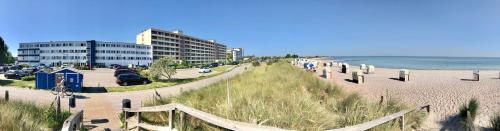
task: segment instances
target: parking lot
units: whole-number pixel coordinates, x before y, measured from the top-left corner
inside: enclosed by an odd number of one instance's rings
[[[116,79],[114,76],[114,69],[104,68],[97,68],[94,70],[80,70],[78,71],[84,74],[83,85],[85,87],[116,87],[120,86],[116,83]],[[196,78],[202,76],[206,76],[218,73],[220,72],[212,70],[212,72],[208,73],[200,73],[198,72],[199,68],[190,68],[188,69],[178,69],[176,74],[173,77],[173,79],[183,79]],[[3,74],[3,73],[0,73],[0,79],[6,80]],[[163,78],[161,79],[167,79],[165,78],[161,77]]]
[[[114,69],[102,68],[97,68],[94,70],[80,70],[84,75],[84,81],[83,86],[86,87],[115,87],[120,86],[116,83],[116,79],[114,76]],[[175,79],[182,79],[195,78],[203,75],[207,76],[215,73],[219,73],[217,71],[213,71],[209,73],[198,73],[199,68],[191,68],[187,69],[178,69],[176,74],[172,77]]]

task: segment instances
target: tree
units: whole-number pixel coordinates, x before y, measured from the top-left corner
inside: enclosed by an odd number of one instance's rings
[[[232,53],[227,53],[226,56],[226,62],[228,63],[232,62],[233,58],[233,57]]]
[[[171,79],[172,76],[176,74],[176,70],[174,64],[176,64],[173,57],[161,57],[163,58],[154,61],[150,68],[149,74],[149,78],[154,81],[158,81],[161,76],[168,78],[166,79]]]
[[[1,36],[0,38],[0,64],[7,64],[14,63],[15,60],[14,59],[12,55],[8,50],[8,46],[7,46]]]

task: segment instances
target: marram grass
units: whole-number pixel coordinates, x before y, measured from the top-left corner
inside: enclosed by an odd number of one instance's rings
[[[6,101],[0,98],[0,130],[11,131],[25,131],[52,130],[56,130],[60,129],[65,119],[70,116],[70,112],[63,112],[57,116],[54,108],[46,107],[38,107],[33,104],[19,101]]]
[[[223,80],[207,87],[194,91],[187,91],[178,96],[169,98],[152,100],[146,103],[147,106],[159,105],[171,103],[181,103],[194,108],[228,119],[245,122],[277,127],[286,129],[303,130],[321,130],[339,128],[357,124],[382,117],[409,107],[394,100],[382,103],[368,101],[356,94],[345,93],[340,87],[325,82],[317,78],[312,73],[301,70],[294,67],[285,62],[280,62],[270,65],[258,66],[246,73],[239,75],[228,80],[229,86],[229,103],[227,92],[227,81]],[[188,128],[192,130],[221,130],[209,124],[193,118],[188,118]],[[418,128],[426,115],[420,112],[408,114],[405,118],[407,124],[409,128]],[[165,113],[144,113],[142,117],[148,122],[165,124],[168,118]],[[372,130],[390,130],[399,128],[399,121],[393,121],[377,127]]]

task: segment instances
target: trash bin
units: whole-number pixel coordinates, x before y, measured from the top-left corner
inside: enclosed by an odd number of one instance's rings
[[[131,101],[128,99],[123,99],[122,102],[122,109],[127,108],[131,108]]]
[[[69,99],[69,107],[71,108],[75,108],[76,106],[76,99],[74,95],[72,95]]]

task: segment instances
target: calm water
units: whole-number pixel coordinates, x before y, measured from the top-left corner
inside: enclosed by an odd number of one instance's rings
[[[352,65],[367,64],[375,65],[375,67],[392,68],[399,69],[403,68],[410,69],[426,69],[439,70],[443,69],[462,70],[480,69],[483,70],[500,70],[500,57],[424,57],[402,56],[336,56],[329,59],[331,59],[339,61],[343,61]]]

